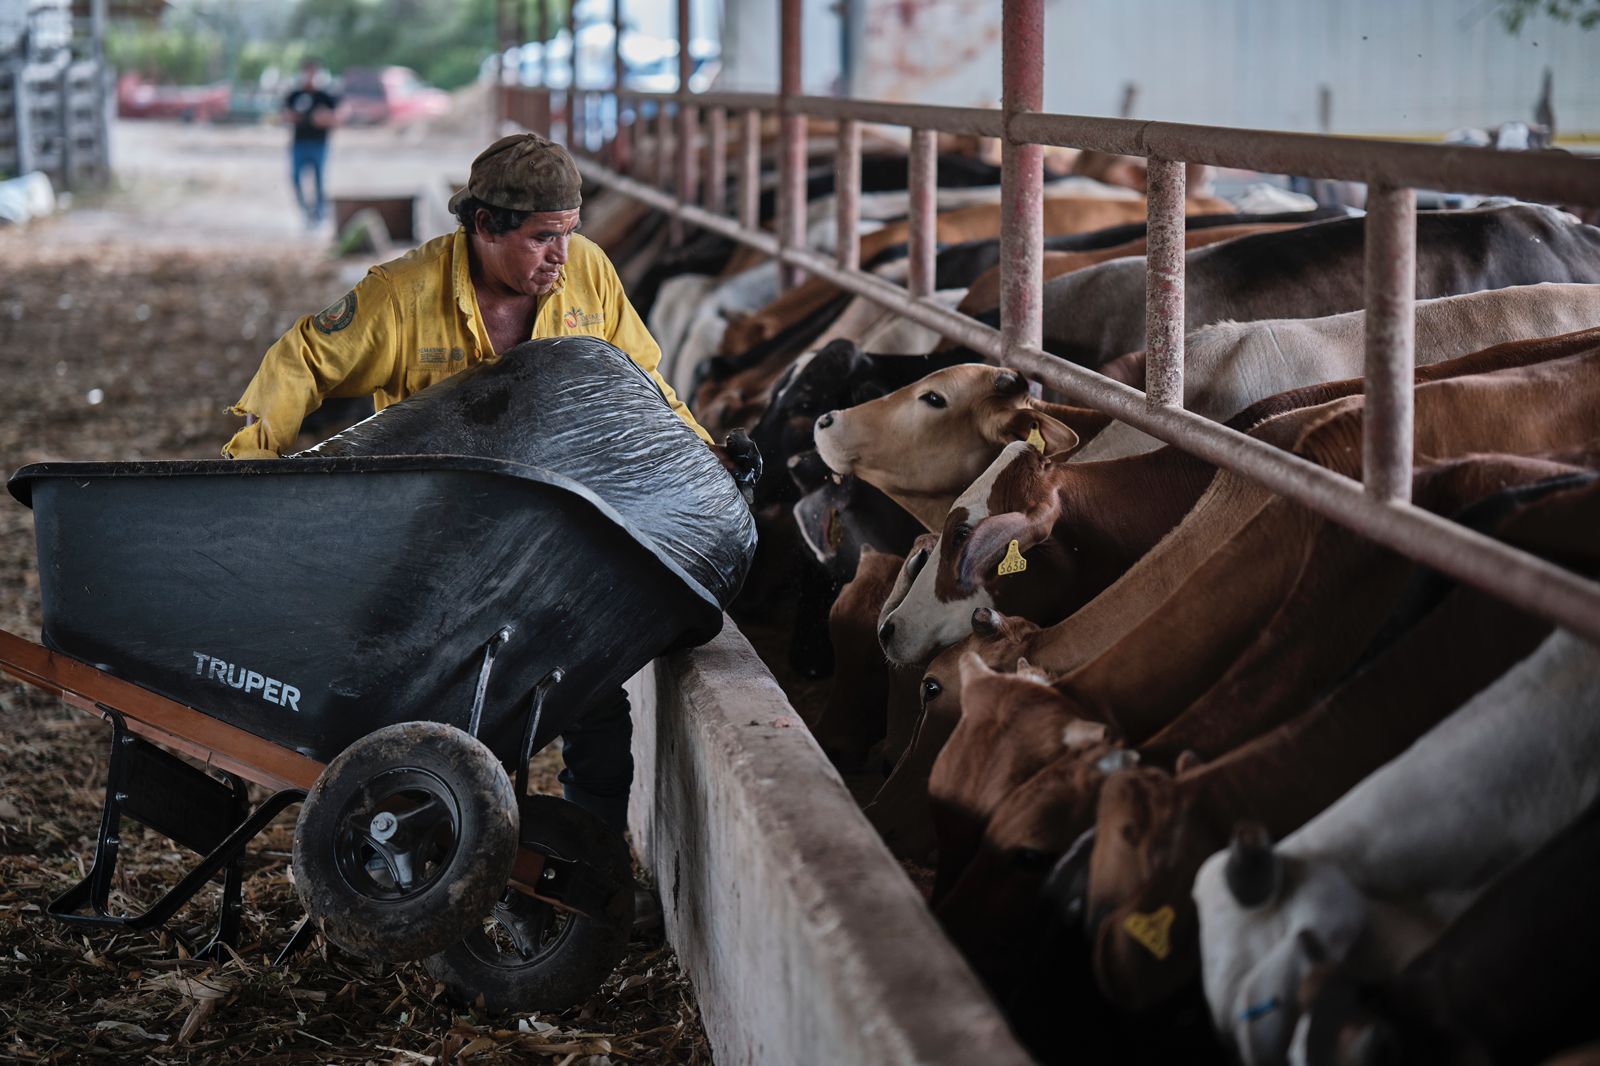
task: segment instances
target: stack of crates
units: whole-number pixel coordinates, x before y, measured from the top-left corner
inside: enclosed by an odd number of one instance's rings
[[[58,190],[103,185],[109,180],[109,136],[110,78],[96,45],[88,58],[74,58],[70,0],[0,0],[0,178],[43,170]]]

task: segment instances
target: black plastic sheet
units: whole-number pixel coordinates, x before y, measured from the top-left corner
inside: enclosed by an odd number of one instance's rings
[[[300,456],[415,455],[463,455],[499,459],[547,469],[576,480],[618,511],[649,545],[679,565],[723,607],[737,594],[751,563],[756,541],[755,523],[734,482],[702,440],[668,407],[654,381],[617,347],[596,338],[564,337],[530,341],[510,350],[501,359],[457,373],[304,452]]]

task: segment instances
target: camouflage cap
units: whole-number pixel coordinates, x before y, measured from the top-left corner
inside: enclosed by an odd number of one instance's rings
[[[482,151],[472,163],[468,184],[450,199],[449,208],[453,212],[463,200],[471,197],[493,206],[517,211],[546,212],[578,209],[581,205],[581,178],[571,157],[565,148],[533,132],[502,137]]]

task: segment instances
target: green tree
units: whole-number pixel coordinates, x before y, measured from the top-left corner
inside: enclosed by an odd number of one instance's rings
[[[1600,0],[1501,0],[1498,6],[1498,14],[1509,32],[1518,34],[1527,20],[1540,12],[1562,23],[1576,23],[1581,29],[1588,30],[1600,25]]]

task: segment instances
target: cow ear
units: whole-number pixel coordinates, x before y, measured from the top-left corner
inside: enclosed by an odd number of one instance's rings
[[[1029,407],[1024,407],[1008,414],[1003,426],[1000,443],[1004,444],[1014,440],[1023,440],[1028,442],[1044,456],[1056,456],[1075,451],[1081,442],[1078,434],[1068,426],[1046,413]]]
[[[1053,509],[1046,509],[1044,513],[1007,512],[980,520],[973,528],[959,550],[955,563],[958,578],[963,588],[976,588],[988,577],[998,575],[1002,561],[1010,561],[1009,573],[1020,573],[1026,571],[1026,559],[1013,559],[1045,540],[1050,533],[1055,517]],[[1013,540],[1016,544],[1015,553],[1012,549]]]

